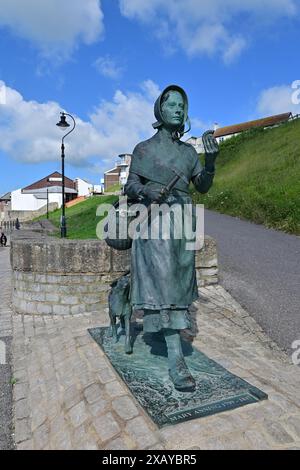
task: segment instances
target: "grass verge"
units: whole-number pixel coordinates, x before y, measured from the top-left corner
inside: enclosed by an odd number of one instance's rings
[[[213,186],[207,195],[202,195],[191,189],[194,202],[203,203],[206,208],[215,210],[222,213],[250,220],[259,224],[263,224],[267,227],[298,235],[300,234],[300,120],[296,120],[272,129],[257,129],[230,139],[220,145],[220,152],[216,166],[216,174]]]

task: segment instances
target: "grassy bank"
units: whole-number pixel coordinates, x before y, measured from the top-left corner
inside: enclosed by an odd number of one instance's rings
[[[203,203],[208,208],[227,214],[250,220],[260,224],[294,234],[300,234],[300,119],[283,125],[277,128],[265,130],[260,129],[229,139],[220,145],[220,154],[217,161],[215,181],[213,186],[207,195],[201,195],[193,190],[193,201]]]
[[[285,124],[275,129],[263,130],[256,130],[231,139],[221,144],[214,184],[207,195],[201,195],[192,189],[194,202],[204,203],[206,207],[223,213],[253,221],[260,224],[287,232],[300,235],[300,120]],[[96,227],[101,218],[96,216],[96,211],[99,204],[116,202],[118,196],[95,196],[66,210],[68,233],[68,239],[96,239]],[[49,219],[59,230],[61,209],[51,213]]]
[[[111,204],[117,200],[117,196],[94,196],[70,208],[66,208],[67,228],[67,234],[69,239],[96,239],[96,227],[101,218],[96,216],[97,207],[101,204]],[[57,236],[60,236],[59,228],[60,226],[61,209],[54,211],[49,214],[49,219],[58,229]]]

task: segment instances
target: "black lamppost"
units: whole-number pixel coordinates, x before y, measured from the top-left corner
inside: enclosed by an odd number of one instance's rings
[[[48,186],[47,189],[47,220],[49,217],[49,197]]]
[[[65,186],[64,163],[64,159],[65,155],[64,150],[65,150],[64,141],[65,137],[71,133],[75,128],[76,124],[75,120],[71,114],[66,113],[62,112],[61,115],[60,121],[56,125],[62,129],[64,132],[64,130],[69,128],[70,124],[66,121],[66,116],[69,116],[73,121],[73,125],[72,129],[63,136],[62,141],[61,148],[62,170],[62,206],[61,227],[61,238],[65,238],[67,235],[66,221],[65,214]]]

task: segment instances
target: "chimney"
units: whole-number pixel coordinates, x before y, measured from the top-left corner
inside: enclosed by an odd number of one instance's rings
[[[215,122],[214,125],[214,131],[215,131],[220,127],[219,124],[220,123]]]

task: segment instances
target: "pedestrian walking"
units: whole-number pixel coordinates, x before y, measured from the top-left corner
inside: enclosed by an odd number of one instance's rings
[[[5,232],[1,232],[0,242],[1,246],[4,246],[5,247],[7,243],[7,238],[5,234],[3,233]]]

